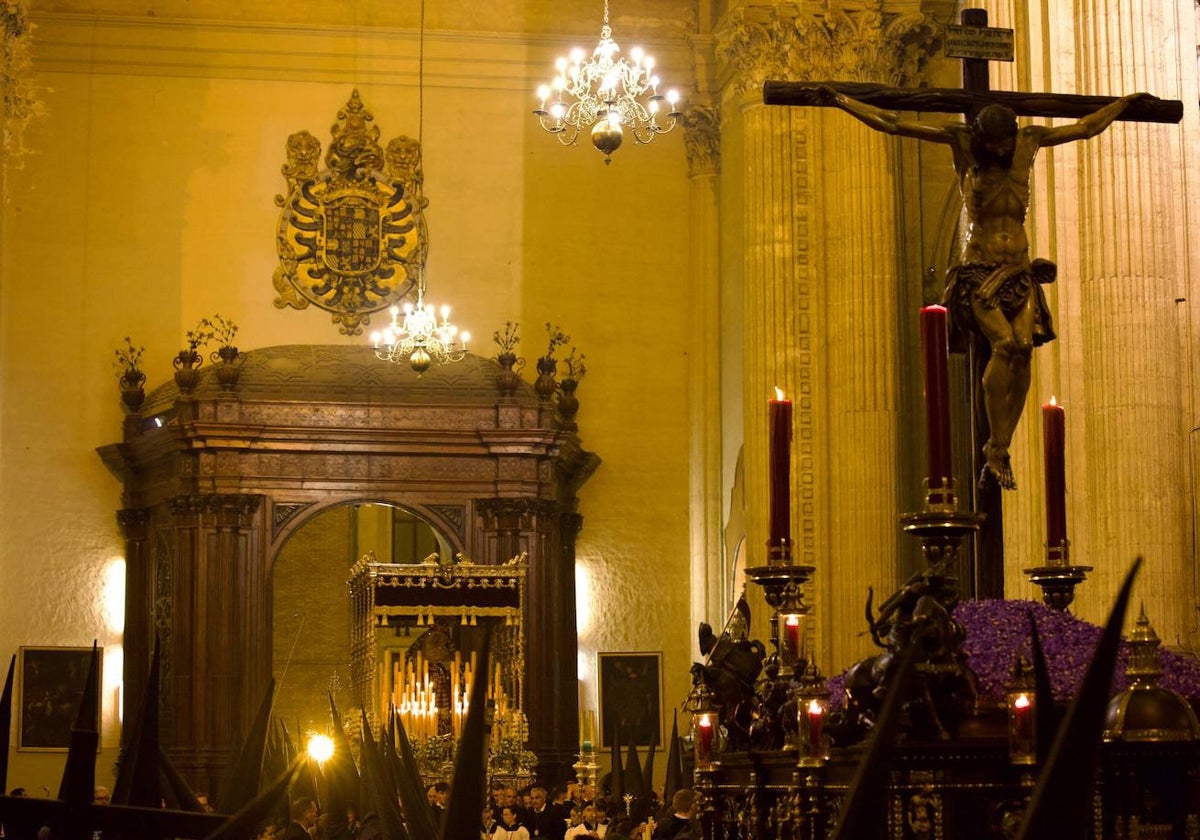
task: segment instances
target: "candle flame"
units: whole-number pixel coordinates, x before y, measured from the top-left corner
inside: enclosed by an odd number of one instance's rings
[[[823,710],[820,703],[817,699],[812,699],[809,704],[808,709],[809,714],[814,715],[819,715],[823,713]]]
[[[1057,406],[1057,404],[1056,397],[1052,395],[1050,399],[1050,405],[1053,406]]]
[[[798,626],[800,622],[800,616],[792,614],[787,616],[786,621],[787,626]]]
[[[1014,707],[1021,709],[1027,708],[1032,704],[1027,694],[1021,693],[1014,701]]]
[[[774,391],[775,389],[776,399],[781,401],[784,400],[784,392],[777,386],[775,386]]]

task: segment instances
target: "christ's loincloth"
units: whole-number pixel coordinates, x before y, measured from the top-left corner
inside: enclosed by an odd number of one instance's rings
[[[975,320],[972,308],[972,299],[977,296],[985,308],[999,308],[1010,322],[1018,315],[1032,296],[1034,310],[1033,319],[1032,342],[1035,347],[1055,339],[1051,315],[1041,285],[1054,282],[1056,275],[1056,264],[1043,259],[1036,259],[1032,263],[1019,265],[965,264],[951,267],[948,271],[943,301],[951,313],[950,348],[955,352],[965,352],[969,346],[968,333],[982,334]]]

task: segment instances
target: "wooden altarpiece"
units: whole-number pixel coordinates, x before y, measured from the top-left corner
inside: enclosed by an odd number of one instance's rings
[[[162,677],[161,735],[170,757],[200,789],[215,790],[271,679],[272,575],[274,561],[291,535],[314,515],[335,506],[363,500],[399,505],[425,519],[454,551],[482,564],[500,564],[524,552],[528,557],[524,702],[530,723],[530,742],[549,778],[568,776],[577,742],[574,544],[581,522],[575,493],[599,464],[548,402],[523,383],[511,394],[496,387],[497,364],[475,356],[418,376],[406,366],[379,362],[368,346],[283,346],[247,352],[236,383],[219,382],[212,367],[203,371],[197,388],[185,394],[172,382],[152,392],[141,409],[125,418],[122,440],[97,450],[124,487],[119,519],[126,541],[127,578],[124,673],[125,697],[137,698],[143,691],[155,637],[160,641]]]

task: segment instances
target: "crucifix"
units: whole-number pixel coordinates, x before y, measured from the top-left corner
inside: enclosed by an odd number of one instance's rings
[[[845,82],[807,83],[769,81],[764,84],[764,104],[839,107],[877,131],[950,145],[964,205],[965,224],[959,261],[947,273],[944,301],[951,314],[951,346],[970,353],[973,402],[983,408],[974,412],[973,474],[979,475],[973,508],[987,517],[976,542],[973,575],[976,597],[1003,597],[1003,542],[1000,490],[1016,488],[1008,450],[1029,389],[1032,348],[1055,338],[1051,315],[1041,286],[1055,281],[1056,265],[1044,259],[1031,259],[1025,225],[1033,163],[1038,148],[1094,137],[1118,119],[1146,122],[1180,122],[1183,104],[1142,93],[1121,97],[990,91],[987,60],[1011,60],[1011,30],[988,28],[986,10],[966,9],[954,34],[964,58],[962,89],[906,89]],[[901,119],[898,111],[964,113],[966,120],[941,126]],[[1078,117],[1078,121],[1058,126],[1017,126],[1017,116]]]

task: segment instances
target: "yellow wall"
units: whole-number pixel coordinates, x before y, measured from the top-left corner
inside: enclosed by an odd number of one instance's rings
[[[37,8],[36,67],[48,113],[25,138],[34,152],[8,174],[0,284],[0,583],[0,653],[28,644],[102,644],[115,653],[121,634],[105,629],[100,597],[106,565],[122,557],[119,487],[93,450],[119,438],[121,415],[112,352],[126,334],[145,347],[149,389],[165,381],[184,332],[214,312],[237,321],[242,350],[285,343],[347,343],[322,311],[277,310],[273,305],[274,233],[287,134],[306,128],[326,144],[336,113],[356,86],[386,139],[418,132],[415,20],[372,32],[331,22],[288,28],[262,23],[180,22],[129,8],[130,18],[79,14],[66,3]],[[592,664],[597,650],[664,650],[668,709],[685,694],[690,657],[688,599],[663,596],[688,587],[687,406],[681,394],[688,367],[687,182],[683,145],[678,134],[620,150],[609,167],[591,147],[563,149],[532,120],[533,89],[565,47],[594,40],[599,21],[571,29],[592,34],[571,40],[438,31],[432,18],[426,44],[424,123],[426,190],[432,246],[428,273],[431,300],[454,304],[455,321],[476,333],[475,351],[492,355],[491,333],[509,319],[522,323],[522,356],[538,356],[547,320],[562,327],[586,356],[589,372],[580,389],[580,435],[604,463],[581,494],[580,566],[593,579],[591,623],[581,635],[581,660]],[[9,784],[56,789],[63,756],[13,752]],[[114,678],[107,679],[100,781],[112,770],[118,740]],[[686,73],[686,51],[680,40],[646,44],[664,67]],[[215,19],[241,5],[191,3],[189,14]]]

